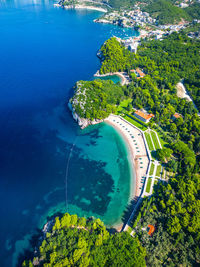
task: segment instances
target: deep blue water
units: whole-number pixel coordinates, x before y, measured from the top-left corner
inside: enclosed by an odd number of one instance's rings
[[[0,249],[1,253],[0,262],[1,267],[15,266],[20,255],[29,244],[29,239],[36,229],[44,224],[49,216],[59,211],[75,212],[80,215],[100,217],[108,226],[120,221],[123,212],[129,200],[130,186],[130,170],[127,149],[118,133],[110,126],[104,123],[81,131],[73,120],[71,115],[67,108],[67,102],[72,91],[72,87],[77,80],[84,79],[92,79],[99,66],[99,61],[96,55],[97,50],[106,39],[113,35],[122,36],[135,33],[130,30],[126,31],[110,25],[95,24],[92,20],[101,14],[93,11],[69,11],[53,7],[53,1],[10,0],[4,1],[0,0],[0,7],[0,204],[1,219],[0,224]]]

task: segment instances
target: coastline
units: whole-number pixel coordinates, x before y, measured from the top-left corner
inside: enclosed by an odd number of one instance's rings
[[[110,115],[109,117],[105,119],[106,124],[107,123],[116,129],[122,137],[127,145],[128,148],[130,153],[131,172],[130,195],[129,200],[135,200],[135,204],[141,195],[143,190],[144,182],[144,176],[145,178],[147,173],[149,162],[149,161],[147,153],[145,146],[145,142],[143,140],[143,135],[142,135],[140,130],[135,127],[130,125],[124,120],[121,117],[113,115]],[[122,224],[117,223],[112,226],[118,231],[121,231],[123,226],[123,224]],[[134,140],[138,140],[134,142],[132,136],[134,136]],[[141,147],[140,148],[140,150],[137,150],[137,147]],[[137,141],[137,146],[135,144]]]
[[[138,167],[135,157],[135,154],[134,149],[131,144],[130,141],[121,129],[122,128],[118,127],[109,117],[106,119],[105,118],[105,122],[112,126],[122,137],[127,145],[128,149],[130,153],[130,161],[132,165],[131,168],[132,173],[130,178],[136,180],[131,182],[130,199],[132,199],[138,196],[139,196],[139,191],[137,187],[138,173],[137,169]]]
[[[59,4],[54,4],[54,6],[59,7],[63,7],[65,9],[78,9],[76,10],[81,9],[93,10],[105,13],[107,12],[107,9],[106,9],[99,7],[92,6],[80,5],[79,4],[75,5],[64,6]]]
[[[94,74],[94,77],[104,77],[111,76],[115,75],[119,77],[121,81],[121,83],[120,81],[121,85],[123,85],[127,84],[128,81],[127,80],[123,74],[124,73],[118,72],[112,72],[104,74],[99,74],[99,72],[98,70],[96,74]]]

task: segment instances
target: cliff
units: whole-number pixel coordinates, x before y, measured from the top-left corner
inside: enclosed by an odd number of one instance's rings
[[[70,100],[68,104],[69,107],[72,112],[73,118],[77,121],[81,128],[84,128],[92,124],[96,124],[101,122],[112,113],[116,112],[116,107],[120,100],[123,96],[123,91],[122,87],[118,84],[114,84],[111,80],[98,80],[100,79],[92,81],[81,81],[77,82],[74,88],[74,95]]]
[[[90,120],[85,118],[81,118],[76,112],[75,107],[74,109],[70,100],[68,103],[68,106],[72,113],[72,115],[75,121],[77,122],[81,129],[83,129],[90,125],[93,125],[103,122],[103,120],[93,119],[95,120]]]

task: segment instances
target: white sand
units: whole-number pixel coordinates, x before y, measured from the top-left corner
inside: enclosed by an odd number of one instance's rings
[[[106,120],[105,118],[105,122],[107,122],[117,129],[121,134],[124,138],[128,145],[129,149],[131,153],[131,158],[133,166],[133,171],[136,173],[133,176],[135,180],[132,184],[134,185],[134,190],[132,190],[131,195],[131,199],[136,199],[141,195],[144,184],[144,181],[142,184],[142,180],[146,176],[148,168],[149,162],[149,157],[148,157],[144,139],[143,135],[141,131],[131,124],[130,124],[121,118],[121,117],[113,115],[110,115]],[[133,138],[131,137],[134,136]]]
[[[77,4],[73,6],[69,5],[71,6],[64,6],[65,9],[84,9],[93,10],[97,11],[104,12],[104,13],[108,11],[107,10],[103,8],[99,7],[92,6],[80,5]]]

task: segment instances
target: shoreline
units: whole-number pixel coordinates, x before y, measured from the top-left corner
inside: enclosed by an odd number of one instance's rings
[[[119,127],[108,118],[104,120],[106,121],[105,122],[112,126],[122,137],[130,153],[130,162],[132,166],[131,167],[131,171],[132,171],[131,175],[131,179],[134,179],[135,181],[131,183],[132,185],[131,187],[129,200],[133,199],[135,197],[139,196],[139,191],[137,189],[136,181],[138,180],[138,176],[137,167],[138,169],[137,163],[135,157],[134,149],[133,148],[130,142],[127,137],[121,129],[120,127]],[[134,187],[133,185],[134,183]]]
[[[131,182],[130,183],[130,190],[129,201],[133,199],[136,195],[136,183],[135,183],[137,179],[137,168],[133,151],[131,147],[131,145],[129,141],[122,131],[121,131],[119,127],[115,127],[117,126],[109,120],[105,120],[105,122],[113,127],[118,133],[122,138],[129,152],[128,159],[129,163],[131,164],[130,169]]]
[[[135,205],[142,194],[144,185],[145,185],[144,178],[147,174],[149,162],[148,154],[147,153],[144,140],[140,130],[135,127],[130,125],[122,118],[118,116],[112,115],[111,115],[103,121],[107,123],[116,129],[117,131],[122,137],[124,141],[127,145],[127,147],[130,153],[130,161],[131,165],[130,167],[131,173],[130,192],[129,201],[134,200],[135,200]],[[112,226],[118,231],[121,231],[125,223],[117,223]],[[133,134],[135,138],[134,140],[137,140],[137,146],[135,145],[136,141],[134,143],[132,136]],[[140,150],[136,150],[138,149],[135,147],[140,147]]]
[[[65,6],[58,4],[54,4],[55,7],[61,7],[65,9],[73,9],[77,10],[81,9],[80,10],[82,9],[93,10],[105,13],[107,12],[107,9],[106,9],[99,7],[92,6],[78,5],[80,4],[74,5]]]
[[[104,74],[99,74],[99,72],[98,70],[96,74],[94,74],[94,77],[98,77],[100,78],[102,77],[113,76],[115,75],[119,77],[121,81],[120,80],[121,85],[123,85],[127,84],[128,81],[127,80],[123,74],[124,73],[118,72],[112,72]]]
[[[136,167],[137,169],[136,164],[134,158],[133,152],[131,148],[131,146],[129,142],[126,137],[120,129],[115,126],[111,121],[105,120],[105,122],[111,126],[116,130],[123,140],[129,152],[128,159],[130,166],[130,189],[129,198],[129,202],[133,199],[135,198],[136,192],[135,193],[136,189],[137,176]],[[117,222],[111,226],[116,229],[120,233],[124,225],[124,223],[117,223]]]

